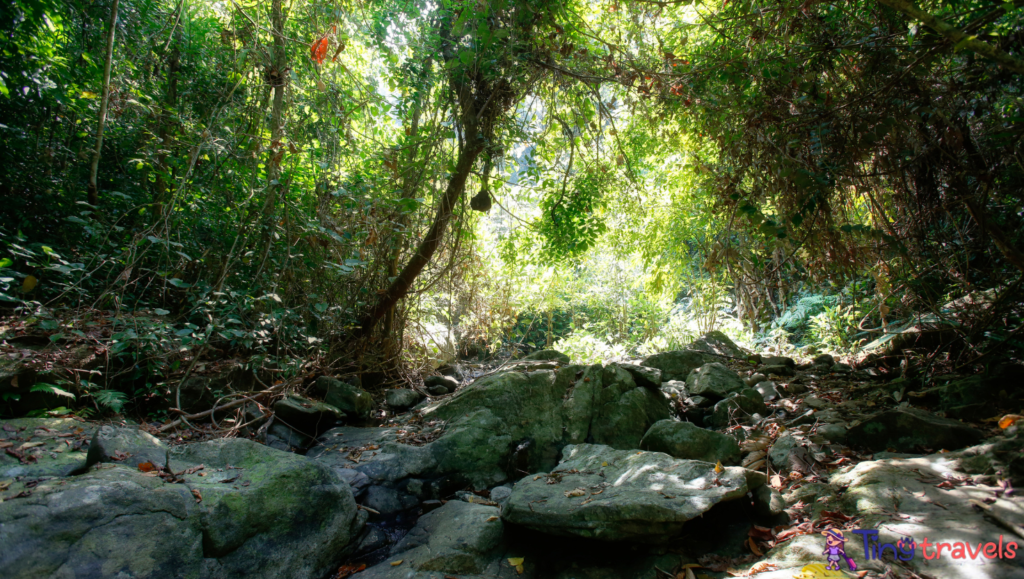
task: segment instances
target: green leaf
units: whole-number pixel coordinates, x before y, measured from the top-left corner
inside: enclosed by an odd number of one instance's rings
[[[4,259],[0,259],[0,269],[7,268],[11,267],[13,265],[13,261],[9,258],[2,258]]]
[[[158,315],[163,316],[168,314],[171,313],[167,310],[158,308],[153,310],[156,315]]]
[[[185,289],[191,287],[191,285],[177,278],[173,278],[167,281],[174,287]]]
[[[30,392],[41,392],[53,394],[60,396],[67,397],[73,400],[76,398],[75,395],[54,385],[45,383],[37,383],[30,388]]]
[[[473,51],[465,50],[459,53],[459,58],[463,65],[469,65],[473,61],[474,57]]]
[[[57,334],[50,335],[49,340],[54,343],[64,338],[64,334],[62,333],[57,333]]]

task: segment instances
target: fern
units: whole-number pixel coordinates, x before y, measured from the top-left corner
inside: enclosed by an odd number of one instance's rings
[[[30,392],[43,392],[65,397],[67,397],[73,400],[76,398],[75,395],[54,385],[46,383],[37,383],[30,388]]]
[[[127,400],[126,394],[115,390],[105,389],[94,392],[95,400],[102,406],[110,409],[115,413],[121,412]]]

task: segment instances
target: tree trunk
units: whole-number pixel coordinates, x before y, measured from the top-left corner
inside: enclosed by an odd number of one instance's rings
[[[98,123],[96,142],[91,163],[87,202],[95,207],[98,203],[98,193],[97,176],[102,147],[105,123],[109,98],[113,48],[116,30],[118,4],[119,0],[113,0],[111,10],[106,50],[102,92]]]
[[[354,332],[357,337],[368,336],[376,324],[400,298],[406,294],[417,277],[433,256],[442,240],[456,204],[464,191],[467,179],[476,160],[484,148],[484,143],[477,134],[477,126],[466,126],[464,132],[467,137],[466,143],[460,151],[454,171],[445,192],[432,225],[409,262],[359,321],[359,328]]]
[[[287,83],[287,57],[283,32],[286,18],[282,5],[284,0],[273,0],[271,12],[273,43],[273,56],[271,70],[268,76],[274,89],[270,126],[271,132],[271,143],[266,164],[268,186],[266,200],[262,209],[263,237],[264,247],[256,277],[262,273],[273,241],[272,231],[277,202],[281,192],[281,163],[285,150],[283,142],[284,112],[285,107],[284,94]]]
[[[155,185],[156,193],[154,201],[155,217],[160,218],[163,214],[163,205],[167,200],[167,193],[168,189],[167,176],[169,169],[166,161],[168,156],[173,124],[177,107],[177,88],[180,65],[180,53],[181,29],[179,24],[174,33],[172,48],[166,63],[167,71],[166,79],[167,83],[163,108],[160,115],[160,123],[158,133],[160,151],[157,157],[157,172]]]

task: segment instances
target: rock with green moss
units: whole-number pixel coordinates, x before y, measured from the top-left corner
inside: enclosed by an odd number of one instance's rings
[[[701,352],[690,350],[679,350],[659,353],[649,356],[641,361],[642,366],[660,369],[662,381],[677,380],[685,381],[692,370],[696,369],[708,362],[711,357]]]
[[[0,509],[0,562],[5,578],[74,577],[85,578],[118,577],[156,578],[287,577],[318,579],[335,569],[366,518],[358,515],[350,489],[333,471],[304,457],[274,450],[244,439],[225,439],[172,448],[168,454],[171,470],[190,472],[177,484],[119,462],[99,464],[80,476],[16,479],[4,493]],[[118,452],[117,440],[125,437],[108,437],[106,452]]]
[[[360,417],[368,415],[373,407],[372,397],[363,389],[348,382],[326,376],[321,376],[315,381],[313,389],[328,404],[349,415]]]
[[[728,435],[698,427],[697,425],[668,419],[656,422],[644,436],[640,444],[641,449],[665,453],[676,458],[697,460],[714,463],[720,461],[726,465],[736,464],[740,458],[740,448],[735,439]]]
[[[339,409],[329,404],[312,400],[295,394],[291,394],[274,403],[275,418],[293,430],[314,437],[336,426],[347,415]]]
[[[689,350],[697,351],[720,356],[725,356],[731,358],[745,359],[749,354],[737,345],[726,335],[722,332],[716,330],[705,334],[692,342],[687,348]]]
[[[546,349],[534,352],[524,357],[525,360],[548,360],[562,363],[563,364],[569,364],[571,361],[568,355],[565,354],[552,349]]]
[[[686,379],[687,389],[691,396],[698,395],[715,399],[727,398],[733,393],[739,392],[748,386],[739,378],[738,374],[721,363],[714,362],[703,365],[691,373]]]

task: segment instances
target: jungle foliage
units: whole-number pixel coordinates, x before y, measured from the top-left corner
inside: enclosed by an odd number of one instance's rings
[[[679,347],[699,332],[722,327],[744,343],[785,351],[795,344],[845,352],[927,312],[950,322],[956,336],[921,355],[966,369],[1023,348],[1020,282],[1024,273],[1024,2],[864,0],[847,1],[475,0],[266,1],[122,0],[3,0],[0,22],[0,298],[9,314],[5,340],[33,334],[53,344],[84,343],[120,359],[134,386],[62,384],[69,392],[118,391],[107,409],[163,393],[154,384],[187,375],[200,357],[240,355],[290,376],[302,375],[311,363],[385,372],[394,380],[461,355],[509,355],[554,344],[592,359]],[[985,308],[951,312],[947,302],[990,290]]]

